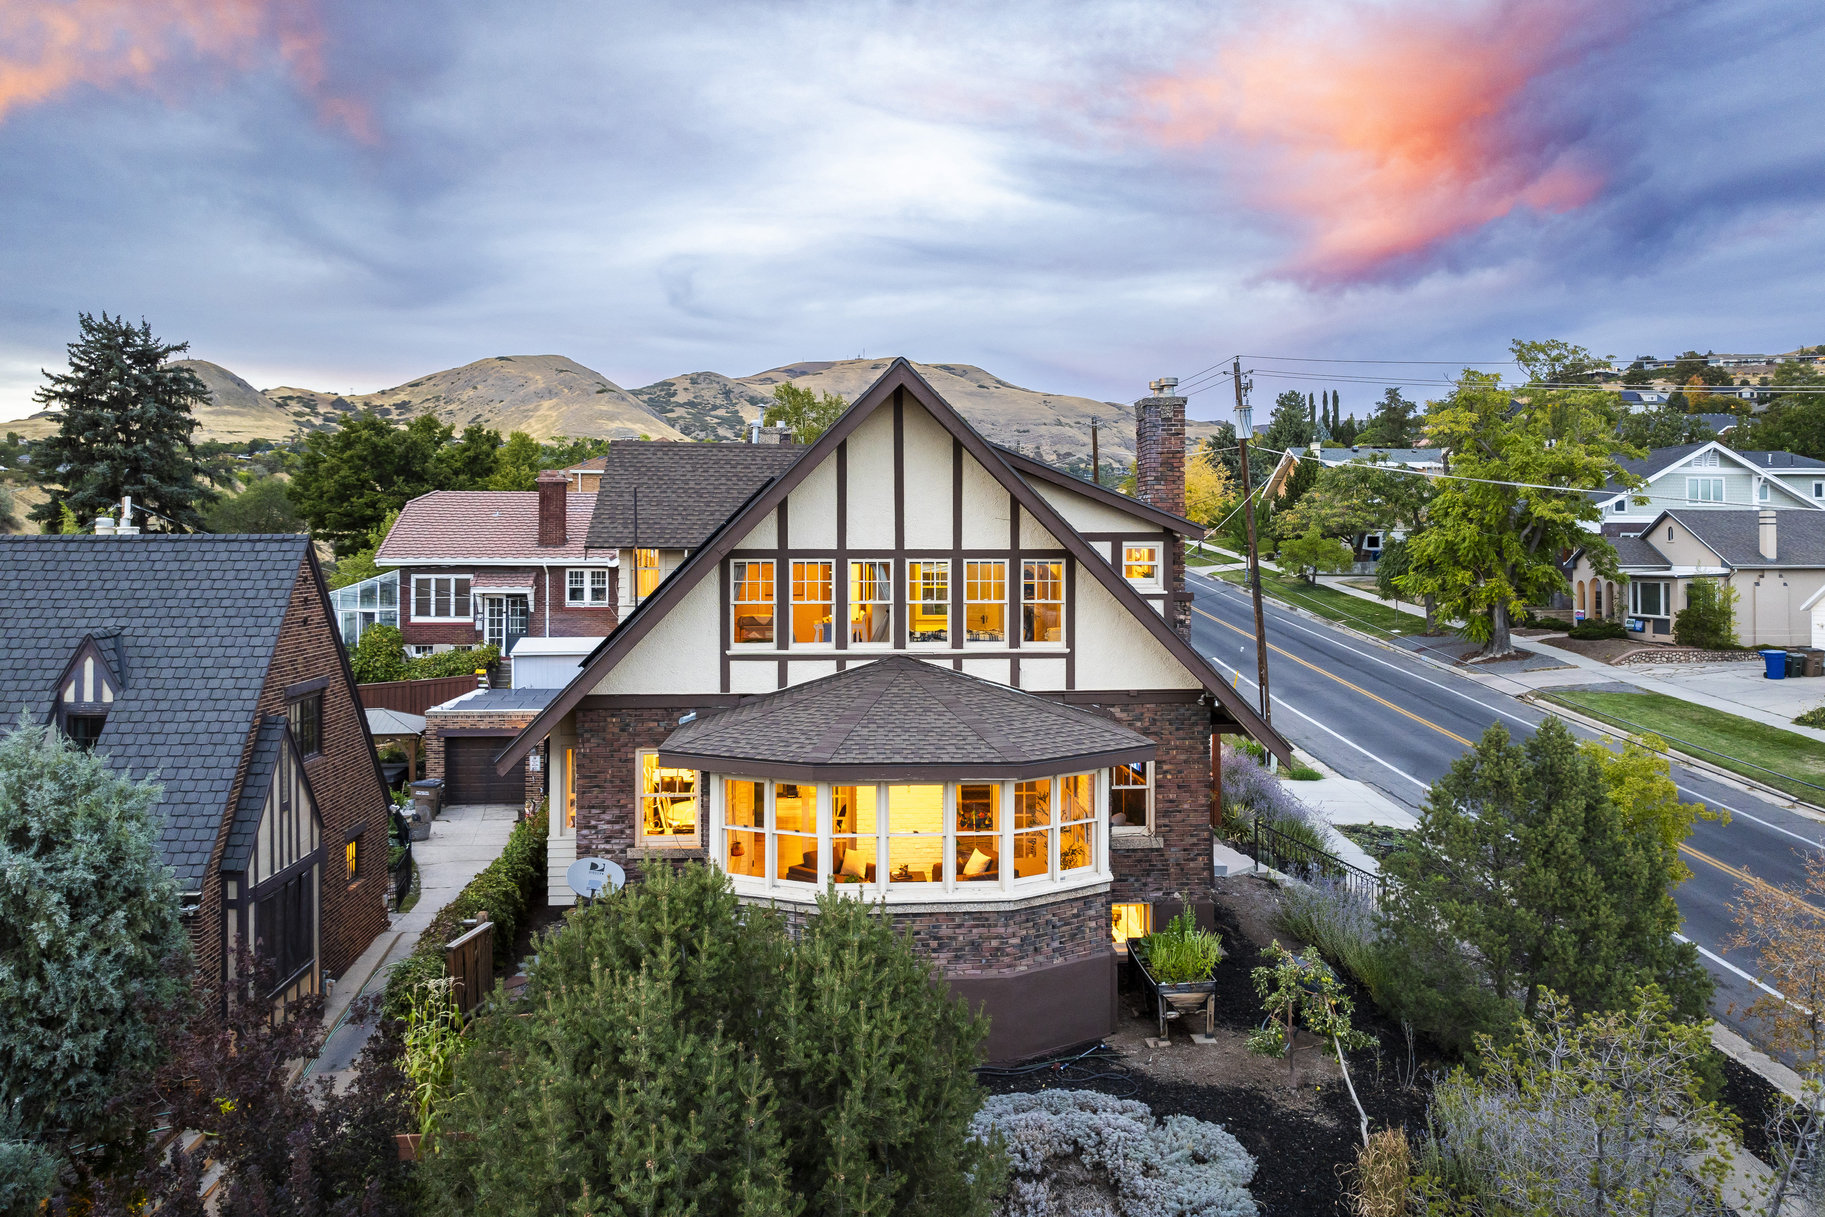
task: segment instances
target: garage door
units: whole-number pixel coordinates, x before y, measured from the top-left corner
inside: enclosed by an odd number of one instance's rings
[[[518,763],[505,775],[495,773],[493,759],[511,740],[510,736],[499,737],[449,738],[444,741],[446,786],[444,796],[445,804],[502,803],[520,805],[525,801],[524,759]]]

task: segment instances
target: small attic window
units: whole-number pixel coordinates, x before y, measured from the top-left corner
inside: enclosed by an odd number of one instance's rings
[[[59,682],[55,714],[58,725],[63,734],[80,748],[90,749],[99,737],[120,690],[120,680],[93,637],[84,640]]]

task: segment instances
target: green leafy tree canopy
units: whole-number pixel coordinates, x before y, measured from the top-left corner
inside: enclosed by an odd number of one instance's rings
[[[458,440],[454,428],[424,414],[402,429],[370,413],[351,418],[336,430],[315,432],[306,438],[288,494],[316,537],[333,545],[338,556],[345,557],[380,539],[373,535],[387,517],[411,499],[431,491],[484,489],[496,474],[501,446],[499,433],[479,425],[466,428]]]
[[[1349,545],[1339,539],[1323,536],[1315,523],[1303,533],[1282,542],[1279,549],[1278,559],[1282,567],[1296,572],[1309,583],[1313,583],[1318,573],[1333,573],[1350,569],[1355,556]]]
[[[50,531],[59,531],[66,506],[82,522],[114,512],[125,495],[157,515],[139,524],[153,531],[203,526],[201,510],[214,496],[203,483],[193,434],[197,424],[193,409],[207,400],[206,386],[189,369],[173,366],[169,359],[188,350],[188,343],[168,344],[155,338],[145,320],[136,326],[104,312],[98,317],[79,313],[80,338],[69,346],[69,373],[45,373],[48,383],[35,392],[34,401],[60,411],[58,432],[37,444],[32,463],[44,479],[56,479],[48,500],[33,510],[30,517]]]
[[[788,381],[776,385],[771,393],[775,403],[767,407],[763,419],[766,426],[784,425],[790,428],[799,443],[810,444],[815,442],[847,408],[848,402],[839,395],[826,391],[821,394]]]
[[[288,534],[304,532],[306,525],[291,503],[286,480],[269,474],[254,481],[238,494],[219,498],[205,513],[206,527],[214,533],[255,534]]]

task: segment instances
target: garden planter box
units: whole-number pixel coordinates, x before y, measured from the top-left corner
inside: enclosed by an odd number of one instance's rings
[[[1162,984],[1149,967],[1146,950],[1140,940],[1132,939],[1126,944],[1129,957],[1143,983],[1154,996],[1161,1039],[1166,1037],[1168,1020],[1193,1013],[1202,1008],[1206,1018],[1206,1037],[1213,1032],[1216,983],[1215,979],[1169,984]]]

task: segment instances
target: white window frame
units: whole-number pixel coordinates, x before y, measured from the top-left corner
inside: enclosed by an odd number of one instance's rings
[[[446,574],[442,575],[413,575],[412,580],[412,620],[426,622],[472,622],[474,618],[474,592],[471,575]],[[437,599],[437,585],[441,581],[449,584],[449,603],[452,614],[443,616],[435,615]],[[433,615],[422,615],[418,612],[420,585],[430,585],[429,600]],[[457,602],[456,587],[458,580],[464,585],[464,598],[469,602],[469,611],[458,615],[454,610]]]
[[[1108,771],[1108,795],[1104,801],[1107,808],[1105,815],[1110,820],[1109,831],[1117,835],[1143,835],[1152,833],[1155,810],[1155,792],[1157,773],[1155,762],[1138,762],[1146,768],[1146,783],[1140,786],[1129,784],[1118,786],[1115,781],[1119,771],[1124,768],[1133,769],[1134,765],[1120,766],[1111,766]],[[1115,792],[1119,789],[1141,789],[1145,791],[1145,819],[1141,825],[1130,824],[1118,825],[1113,822]]]
[[[654,758],[657,764],[658,749],[647,748],[635,750],[634,789],[637,803],[636,810],[637,845],[644,849],[689,849],[698,847],[703,838],[705,813],[703,802],[704,775],[701,771],[685,770],[694,774],[692,796],[695,807],[694,825],[688,837],[682,834],[648,835],[646,829],[647,801],[664,797],[660,794],[649,794],[645,788],[645,764],[648,757]]]
[[[1771,498],[1771,486],[1768,479],[1758,479],[1756,486],[1756,498],[1758,502],[1767,503]]]
[[[1163,567],[1164,563],[1163,546],[1157,542],[1136,542],[1122,541],[1115,543],[1121,548],[1120,569],[1124,578],[1137,589],[1153,591],[1161,590],[1164,585]],[[1153,572],[1151,576],[1137,576],[1130,574],[1130,566],[1142,565],[1151,567]],[[1152,557],[1138,561],[1131,559],[1134,552],[1148,552]]]
[[[836,578],[837,563],[830,559],[800,559],[789,559],[789,595],[787,616],[788,646],[797,649],[813,649],[828,650],[835,646],[839,603]],[[797,637],[796,609],[802,605],[821,605],[828,610],[829,637],[800,641]],[[821,581],[829,587],[828,598],[820,600],[801,597],[802,590],[820,578],[814,574],[808,579],[801,576],[801,571],[809,572],[810,568],[822,568],[824,572]]]
[[[1825,481],[1814,480],[1812,487],[1812,494],[1815,499],[1825,499]]]
[[[1021,599],[1019,627],[1022,648],[1052,648],[1063,649],[1066,645],[1068,624],[1067,615],[1070,607],[1066,602],[1068,559],[1062,557],[1057,559],[1024,559],[1021,564]],[[1059,612],[1059,638],[1054,641],[1027,638],[1027,607],[1034,604],[1057,605]],[[1029,585],[1037,582],[1028,578],[1028,567],[1037,565],[1058,565],[1057,599],[1035,597],[1029,598],[1027,592]]]
[[[846,629],[850,632],[848,643],[850,649],[881,650],[893,647],[895,602],[894,583],[894,564],[891,559],[850,557],[844,572],[844,594],[843,615]],[[857,640],[854,636],[855,622],[853,614],[855,609],[864,604],[882,609],[887,619],[886,639],[879,641]],[[864,564],[875,566],[877,574],[885,572],[885,581],[875,580],[875,599],[859,600],[856,593],[855,567]]]
[[[1722,476],[1715,477],[1687,477],[1686,482],[1686,496],[1688,503],[1708,503],[1723,504],[1726,500],[1726,482]],[[1700,493],[1701,488],[1716,490],[1715,497]]]
[[[779,635],[780,615],[777,600],[777,567],[772,559],[732,559],[730,565],[730,635],[727,641],[730,648],[738,650],[753,650],[776,649]],[[766,604],[771,612],[771,624],[770,637],[765,640],[737,641],[736,633],[742,606],[750,604]],[[761,593],[761,599],[745,600],[740,598],[744,587],[751,582],[746,573],[750,567],[761,567],[765,572],[764,577],[751,580]]]
[[[1654,620],[1671,619],[1671,583],[1665,580],[1631,580],[1629,584],[1630,590],[1630,609],[1629,616]],[[1646,612],[1641,609],[1640,588],[1649,585],[1659,588],[1660,612]]]
[[[1005,649],[1009,646],[1008,577],[1008,562],[1004,559],[968,559],[963,561],[964,619],[963,643],[966,648],[983,649]],[[969,613],[972,604],[1000,605],[1002,626],[1000,639],[971,640],[969,636]],[[972,580],[971,571],[979,568],[998,568],[999,574],[990,574],[989,579],[999,584],[1000,594],[998,599],[970,599],[970,587],[984,581],[980,574]]]
[[[609,569],[605,567],[575,567],[567,569],[565,603],[568,608],[604,608],[613,607],[610,597]]]
[[[955,598],[955,572],[952,561],[947,558],[932,559],[910,559],[906,561],[905,594],[908,640],[908,650],[950,650],[955,642],[953,625]],[[934,567],[943,572],[945,591],[945,637],[940,640],[914,640],[911,635],[914,615],[912,606],[916,603],[923,604],[929,602],[919,595],[922,589],[913,572],[915,567]]]

